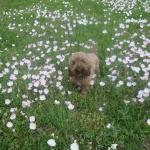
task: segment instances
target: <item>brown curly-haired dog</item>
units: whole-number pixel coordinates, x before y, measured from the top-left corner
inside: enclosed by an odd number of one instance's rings
[[[77,52],[72,54],[72,55],[69,60],[69,64],[68,68],[70,79],[76,86],[80,87],[81,94],[85,94],[87,90],[90,86],[90,81],[91,83],[92,78],[96,73],[99,69],[99,60],[96,54],[96,50],[97,49],[93,48],[91,53]]]

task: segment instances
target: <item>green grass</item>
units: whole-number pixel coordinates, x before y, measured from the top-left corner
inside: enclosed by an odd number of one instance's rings
[[[122,13],[118,13],[113,11],[102,3],[96,5],[96,0],[84,0],[80,3],[75,0],[69,1],[70,6],[64,7],[63,2],[58,0],[52,1],[45,0],[39,3],[37,0],[26,1],[10,0],[1,1],[0,0],[0,36],[2,39],[0,42],[0,66],[0,73],[6,67],[5,63],[10,62],[10,66],[13,64],[12,57],[17,55],[17,62],[23,58],[27,58],[32,61],[32,68],[42,66],[45,62],[46,58],[52,58],[52,63],[56,64],[56,69],[62,71],[64,78],[62,84],[64,87],[65,91],[72,91],[72,95],[62,95],[60,91],[55,87],[48,86],[49,92],[46,101],[38,101],[34,103],[28,108],[22,108],[22,95],[24,94],[28,95],[30,101],[35,99],[39,95],[27,90],[27,86],[30,81],[28,80],[24,81],[20,78],[28,72],[32,74],[39,72],[36,70],[30,70],[25,66],[19,66],[15,67],[19,70],[18,78],[13,87],[13,92],[10,94],[0,92],[0,118],[1,122],[0,129],[0,149],[3,150],[44,150],[48,149],[65,150],[69,149],[71,144],[76,139],[81,150],[106,150],[114,143],[118,143],[118,150],[149,150],[150,138],[150,128],[145,121],[150,117],[150,109],[149,96],[144,103],[132,102],[126,105],[123,100],[131,100],[131,98],[136,96],[138,90],[144,87],[145,83],[135,80],[139,83],[137,87],[129,88],[124,86],[117,88],[115,82],[111,82],[106,78],[109,72],[109,68],[105,63],[105,58],[114,54],[118,56],[122,55],[122,51],[108,52],[107,53],[106,48],[112,48],[117,41],[127,40],[131,37],[132,33],[136,33],[140,34],[139,30],[139,26],[134,25],[129,27],[124,35],[115,40],[111,40],[113,39],[116,27],[119,31],[118,27],[120,23],[124,22],[126,17]],[[80,96],[76,89],[71,84],[69,81],[67,70],[63,69],[67,66],[68,56],[65,57],[65,61],[58,66],[56,62],[56,56],[59,54],[64,54],[71,53],[80,50],[89,51],[78,44],[82,43],[90,45],[89,39],[95,40],[98,50],[98,55],[100,59],[100,72],[96,80],[94,87],[89,90],[86,96]],[[62,24],[67,25],[60,18],[53,22],[51,18],[43,18],[45,17],[36,18],[35,10],[33,11],[26,11],[21,15],[15,15],[11,17],[1,15],[5,11],[11,11],[11,16],[13,11],[28,8],[37,5],[41,6],[40,10],[44,10],[43,3],[49,12],[56,10],[60,10],[62,14],[69,10],[74,11],[73,15],[68,17],[68,19],[71,23],[75,18],[76,14],[84,13],[88,19],[92,17],[100,22],[96,25],[95,24],[83,26],[78,24],[73,30],[73,35],[64,35],[63,39],[60,35],[64,34],[64,30],[59,26]],[[53,47],[53,41],[58,41],[58,47],[63,47],[64,40],[68,40],[71,43],[77,42],[77,44],[69,48],[67,46],[65,51],[59,51],[48,53],[46,53],[47,49],[48,48],[38,46],[30,49],[25,48],[28,44],[35,43],[38,41],[50,41],[50,47]],[[13,121],[15,132],[6,127],[10,114],[10,108],[12,108],[17,106],[17,118]],[[41,25],[46,25],[45,31],[46,35],[42,37],[32,36],[28,33],[34,28],[40,35],[43,31],[39,26],[35,27],[33,25],[35,18],[39,21]],[[33,131],[29,129],[29,120],[20,114],[20,111],[25,112],[28,117],[32,115],[36,117],[37,130]],[[143,18],[147,18],[149,22],[150,15],[142,9],[140,13],[138,10],[141,4],[137,4],[131,17],[138,19],[141,13]],[[0,82],[3,88],[7,88],[7,83],[9,79],[9,75],[14,71],[10,68],[10,73],[2,78],[0,78]],[[18,27],[14,30],[8,30],[8,23],[22,24],[23,32],[20,32]],[[126,70],[119,64],[117,64],[120,74],[119,78],[122,79],[126,78]],[[57,146],[51,149],[47,143],[49,138],[55,138]],[[70,111],[64,102],[70,100],[75,107],[74,110]],[[13,102],[8,106],[5,105],[5,99],[10,98]],[[56,34],[48,25],[52,23],[58,31]],[[38,56],[41,57],[42,53],[46,55],[38,61],[34,61],[34,57]],[[98,83],[106,79],[106,86],[102,87]],[[59,105],[54,104],[54,100],[59,100],[61,104]],[[106,127],[109,122],[113,126],[109,129]],[[103,35],[102,31],[107,29],[108,33]],[[41,48],[41,52],[36,51],[37,47]],[[103,107],[103,111],[99,112],[99,107]],[[149,36],[146,33],[148,27],[145,27],[145,35]],[[33,53],[31,55],[27,55],[28,51]],[[102,24],[107,20],[109,24]],[[50,134],[55,133],[54,137]],[[11,46],[15,43],[15,47]],[[147,51],[149,51],[149,47],[147,47]],[[20,18],[22,15],[23,19]],[[56,76],[58,75],[56,71]]]

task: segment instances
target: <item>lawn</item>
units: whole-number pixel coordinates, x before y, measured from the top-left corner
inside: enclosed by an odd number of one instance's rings
[[[1,0],[0,3],[0,122],[0,150],[47,150],[47,149],[60,150],[150,150],[150,4],[149,0],[73,0],[45,0],[41,1],[35,0]],[[100,72],[98,73],[93,86],[85,96],[81,96],[75,87],[70,83],[68,75],[68,58],[74,52],[79,51],[90,52],[92,44],[96,45],[100,62]]]

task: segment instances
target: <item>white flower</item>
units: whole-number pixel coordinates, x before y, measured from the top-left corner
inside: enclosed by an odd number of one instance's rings
[[[140,68],[139,67],[135,67],[131,66],[131,68],[134,72],[139,73],[140,72]]]
[[[149,94],[150,93],[150,89],[146,88],[144,89],[144,93]]]
[[[118,78],[116,76],[112,76],[112,81],[114,81]]]
[[[52,147],[55,147],[56,145],[56,143],[54,139],[49,139],[47,142],[48,145]]]
[[[8,73],[9,71],[8,67],[7,69],[6,67],[4,70],[5,73]]]
[[[61,104],[60,103],[60,101],[56,100],[53,102],[57,105]]]
[[[72,104],[68,104],[68,108],[69,110],[73,110],[74,109],[74,105]]]
[[[63,88],[62,84],[60,87],[59,85],[59,90],[62,90]]]
[[[137,100],[142,103],[145,101],[143,100],[145,99],[141,98]]]
[[[61,82],[57,82],[56,84],[56,88],[57,87],[61,86]]]
[[[18,69],[14,70],[14,74],[17,75],[18,75],[18,70],[16,70]]]
[[[119,27],[123,29],[125,28],[125,25],[122,23],[121,24],[120,22]]]
[[[112,126],[109,122],[106,126],[107,128],[111,128]]]
[[[117,148],[117,144],[111,144],[111,148],[112,150],[116,150]]]
[[[10,87],[13,86],[13,81],[9,81],[8,83],[7,81],[7,85]]]
[[[147,119],[147,123],[150,127],[150,119]]]
[[[18,110],[17,109],[17,108],[12,108],[11,107],[10,112],[13,113]]]
[[[35,122],[35,116],[30,116],[29,120],[31,121],[29,122]]]
[[[105,34],[109,32],[107,30],[103,30],[102,33]]]
[[[99,107],[99,111],[102,112],[103,110],[103,108],[101,107]]]
[[[71,102],[69,101],[65,101],[66,106],[67,105],[71,104]]]
[[[49,91],[46,87],[46,89],[44,89],[44,93],[47,94],[49,93]]]
[[[72,92],[70,91],[68,91],[68,95],[71,95]]]
[[[10,117],[11,121],[12,120],[16,119],[16,114],[14,113],[12,113]]]
[[[11,93],[12,92],[12,88],[8,88],[7,91],[7,93]]]
[[[61,93],[62,95],[66,95],[64,94],[67,92],[63,91]]]
[[[79,150],[79,146],[76,141],[75,139],[74,144],[73,142],[70,146],[70,150]]]
[[[63,78],[62,76],[58,76],[58,78],[57,79],[61,81]]]
[[[94,80],[91,80],[90,85],[94,85]]]
[[[124,82],[123,81],[119,81],[118,83],[119,85],[123,85]]]
[[[9,128],[12,128],[13,127],[13,123],[11,122],[7,122],[6,126]]]
[[[125,104],[129,104],[131,102],[128,100],[124,100],[124,102]]]
[[[130,87],[132,86],[132,82],[127,82],[127,86]]]
[[[108,150],[111,150],[110,146],[109,148],[108,146]]]
[[[40,100],[42,101],[46,100],[46,99],[45,95],[40,95]]]
[[[136,82],[134,82],[133,81],[132,86],[136,86]]]
[[[22,106],[23,108],[30,107],[31,106],[31,102],[29,100],[27,101],[22,101]]]
[[[40,82],[39,81],[35,81],[37,82],[34,82],[34,87],[39,87]]]
[[[101,81],[100,84],[100,86],[105,86],[105,83]]]
[[[40,79],[40,81],[41,85],[45,85],[46,84],[46,80],[44,79]]]
[[[8,105],[12,102],[8,99],[6,99],[5,102],[6,105]]]
[[[31,122],[29,126],[29,127],[31,130],[35,130],[36,128],[36,123]]]
[[[15,75],[13,74],[10,75],[10,80],[16,80],[17,79]]]
[[[38,92],[38,89],[36,89],[32,90],[36,93]],[[41,91],[40,93],[41,89],[39,92],[41,95]]]
[[[29,77],[26,75],[24,75],[22,76],[23,80],[25,80]]]

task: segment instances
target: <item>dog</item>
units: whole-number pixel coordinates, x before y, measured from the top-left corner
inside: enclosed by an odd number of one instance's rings
[[[73,53],[69,59],[69,63],[68,68],[70,79],[72,83],[80,88],[80,91],[82,95],[86,94],[86,93],[90,86],[91,80],[92,82],[92,78],[99,70],[99,60],[97,55],[97,51],[95,46],[93,46],[90,53],[80,52],[82,51]]]

